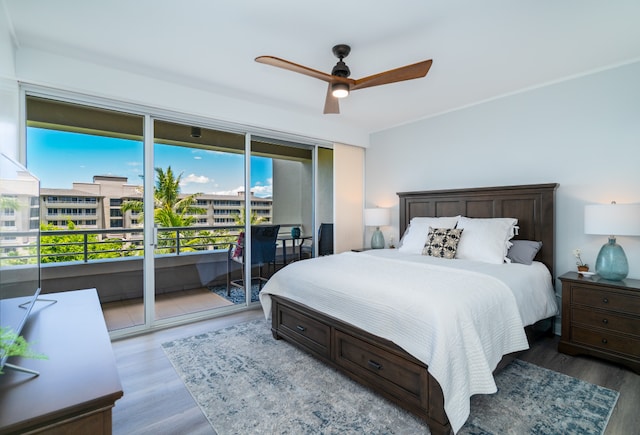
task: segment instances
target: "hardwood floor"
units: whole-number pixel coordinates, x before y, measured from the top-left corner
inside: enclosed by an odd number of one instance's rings
[[[162,330],[139,336],[113,341],[113,348],[125,396],[117,401],[113,413],[113,431],[114,435],[155,434],[216,434],[211,426],[174,370],[161,347],[162,343],[176,339],[187,337],[263,317],[263,312],[259,308],[214,319]]]
[[[178,327],[153,332],[145,335],[114,341],[113,347],[124,391],[124,397],[117,401],[113,413],[113,434],[216,434],[175,372],[160,346],[168,341],[226,327],[235,324],[263,317],[261,308]],[[589,357],[573,357],[558,353],[557,348],[559,337],[539,339],[520,359],[621,392],[607,428],[605,435],[622,435],[639,434],[640,422],[640,376],[628,369]]]

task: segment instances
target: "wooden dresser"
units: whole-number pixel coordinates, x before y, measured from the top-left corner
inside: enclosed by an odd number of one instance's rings
[[[0,375],[0,434],[44,433],[49,434],[110,434],[112,426],[111,411],[114,404],[123,394],[111,344],[95,288],[42,295],[42,298],[56,300],[55,305],[45,301],[37,302],[23,332],[35,352],[45,354],[49,359],[43,360],[14,358],[9,362],[40,372],[38,377],[4,368],[5,374]]]
[[[562,283],[562,336],[557,349],[561,352],[572,355],[584,354],[601,358],[624,365],[640,374],[640,280],[628,279],[621,281],[610,281],[594,276],[589,278],[583,277],[576,272],[569,272],[558,278]]]

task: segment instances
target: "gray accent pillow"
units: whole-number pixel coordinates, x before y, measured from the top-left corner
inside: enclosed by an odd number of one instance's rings
[[[542,242],[538,241],[520,240],[511,240],[512,245],[507,252],[507,257],[514,263],[519,263],[529,265],[532,263],[537,253],[542,246]]]
[[[455,257],[457,248],[463,229],[435,228],[430,227],[426,243],[421,254],[430,256],[451,259]]]

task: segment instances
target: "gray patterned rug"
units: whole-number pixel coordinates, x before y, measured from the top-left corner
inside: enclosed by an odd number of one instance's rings
[[[274,341],[268,324],[262,319],[164,344],[163,349],[194,398],[218,434],[412,434],[429,433],[426,424],[282,340]],[[471,416],[459,434],[603,434],[619,393],[516,359],[495,377],[499,390],[495,395],[473,396],[471,406]]]

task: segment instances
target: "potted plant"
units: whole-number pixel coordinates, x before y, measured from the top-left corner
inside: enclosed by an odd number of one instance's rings
[[[588,264],[584,263],[581,258],[581,253],[580,249],[576,249],[573,251],[575,258],[576,256],[576,264],[579,272],[588,272],[589,268]]]
[[[10,328],[0,328],[0,358],[16,356],[38,359],[47,359],[46,355],[38,354],[32,351],[29,343],[21,336],[17,334]],[[0,369],[0,374],[4,374],[3,373]]]

